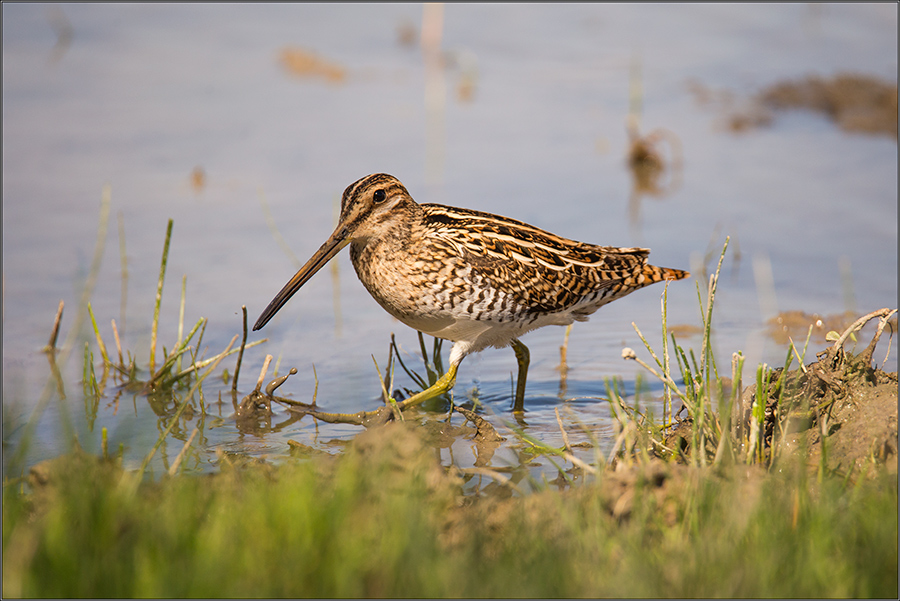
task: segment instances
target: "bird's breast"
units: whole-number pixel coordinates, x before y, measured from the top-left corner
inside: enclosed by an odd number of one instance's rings
[[[375,300],[389,313],[404,323],[422,332],[451,340],[470,338],[473,332],[497,324],[509,323],[520,320],[523,310],[511,295],[491,284],[460,256],[423,242],[419,249],[405,249],[389,244],[370,243],[351,245],[351,260],[360,280]]]

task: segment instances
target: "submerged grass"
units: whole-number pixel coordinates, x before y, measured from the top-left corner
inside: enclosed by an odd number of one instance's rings
[[[764,413],[775,385],[782,394],[791,351],[781,375],[759,368],[755,412],[748,433],[736,426],[732,408],[740,400],[742,357],[735,353],[728,387],[717,369],[710,343],[714,296],[727,242],[704,299],[698,286],[704,336],[699,358],[666,332],[664,293],[662,359],[637,330],[657,365],[646,367],[662,381],[667,393],[662,425],[624,402],[615,379],[608,384],[610,408],[616,423],[616,442],[605,458],[596,447],[592,466],[573,456],[560,418],[564,448],[552,448],[521,428],[505,422],[511,434],[559,469],[563,490],[531,480],[532,494],[522,494],[514,479],[478,497],[464,496],[464,483],[472,472],[443,466],[419,419],[398,420],[361,432],[339,456],[316,454],[274,465],[259,462],[221,461],[219,473],[203,476],[178,475],[179,466],[199,429],[194,428],[174,462],[160,479],[142,478],[148,465],[202,385],[223,358],[254,346],[242,344],[202,361],[196,356],[207,320],[203,318],[182,338],[184,279],[177,342],[156,370],[154,337],[145,394],[170,393],[175,403],[139,470],[122,469],[122,451],[110,457],[104,437],[99,458],[79,450],[35,466],[25,477],[3,482],[3,595],[7,597],[742,597],[897,597],[897,474],[883,469],[855,478],[822,469],[813,478],[801,454],[776,457],[765,437]],[[439,341],[429,356],[420,336],[425,376],[407,368],[393,339],[390,352],[418,386],[427,387],[443,373]],[[89,343],[84,354],[84,394],[88,419],[95,413],[107,376],[97,377]],[[119,364],[112,364],[89,308],[103,367],[124,381],[134,380],[134,359],[126,369],[115,325]],[[169,222],[152,328],[155,334],[171,226]],[[391,403],[393,363],[390,358],[382,392]],[[688,446],[673,448],[671,432],[680,426]],[[683,402],[687,418],[678,418],[671,401]],[[179,364],[186,353],[191,357],[188,369]]]

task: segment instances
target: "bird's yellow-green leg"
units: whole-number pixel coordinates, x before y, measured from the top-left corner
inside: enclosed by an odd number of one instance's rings
[[[447,372],[432,385],[428,388],[397,404],[398,408],[402,410],[409,407],[418,405],[425,401],[438,396],[447,392],[454,386],[458,367],[458,363],[451,363]]]
[[[513,408],[513,412],[524,412],[524,396],[528,369],[530,361],[530,353],[528,348],[517,339],[515,339],[510,343],[515,353],[519,369],[518,373],[515,400]]]

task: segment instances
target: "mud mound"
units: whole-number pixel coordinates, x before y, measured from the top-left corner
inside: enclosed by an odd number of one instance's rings
[[[898,466],[898,380],[896,372],[888,373],[873,367],[872,356],[881,334],[887,326],[893,329],[892,316],[897,312],[884,309],[862,317],[848,327],[834,345],[818,353],[816,361],[787,372],[782,368],[768,370],[762,377],[764,392],[759,395],[757,383],[744,388],[732,414],[732,431],[735,444],[745,444],[745,451],[755,454],[758,461],[770,466],[780,455],[801,453],[811,468],[827,470],[854,476],[867,472],[869,467],[879,466],[896,475]],[[679,450],[678,459],[687,461],[691,453],[693,419],[689,417],[678,422],[666,435],[664,447]],[[844,349],[844,343],[852,333],[876,317],[881,318],[877,332],[864,351],[854,355]],[[717,451],[708,444],[706,451],[710,455]]]
[[[855,326],[850,327],[834,345],[817,354],[817,361],[785,373],[779,368],[768,373],[764,419],[760,428],[765,448],[770,457],[772,445],[780,445],[780,449],[806,449],[810,465],[846,473],[860,473],[869,465],[882,464],[890,473],[897,473],[898,427],[898,373],[888,373],[872,367],[872,355],[885,325],[885,320],[865,349],[856,356],[844,350],[843,343]],[[754,403],[757,398],[757,385],[747,387],[742,397],[742,427],[750,428]]]

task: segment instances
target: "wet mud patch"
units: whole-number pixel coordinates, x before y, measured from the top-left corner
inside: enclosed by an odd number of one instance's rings
[[[809,450],[809,461],[812,465],[823,461],[828,469],[840,472],[864,473],[874,466],[881,465],[890,473],[897,474],[898,408],[898,391],[897,373],[878,372],[877,381],[870,385],[853,384],[832,414],[831,424],[823,424],[829,432],[825,438],[820,429],[810,429],[807,434],[806,446]]]
[[[846,131],[897,136],[898,130],[898,86],[870,76],[850,73],[837,75],[829,79],[811,76],[797,80],[777,83],[763,90],[758,96],[758,102],[771,110],[804,109],[821,113]]]
[[[718,106],[724,126],[731,131],[740,132],[771,125],[779,112],[796,109],[809,110],[820,113],[845,131],[877,135],[888,135],[896,139],[898,134],[898,88],[895,82],[890,82],[868,75],[856,73],[841,73],[829,78],[811,75],[793,80],[777,82],[764,88],[749,98],[740,98],[730,91],[715,91],[698,82],[690,82],[690,89],[700,104]]]

